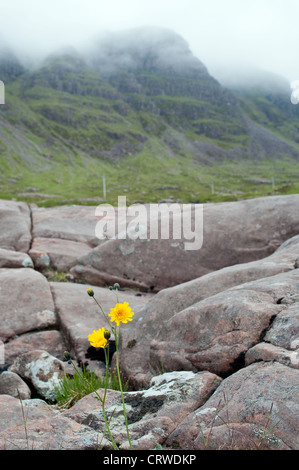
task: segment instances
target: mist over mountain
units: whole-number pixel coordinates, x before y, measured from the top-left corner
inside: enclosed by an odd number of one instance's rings
[[[207,73],[207,69],[192,53],[187,42],[179,35],[171,30],[160,28],[149,27],[145,28],[139,28],[131,30],[104,34],[100,37],[91,54],[93,64],[97,69],[103,73],[114,73],[120,70],[134,70],[138,69],[149,70],[172,70],[173,72],[197,75],[197,79],[202,74]]]
[[[77,167],[109,164],[112,168],[123,160],[125,165],[129,158],[141,159],[144,163],[158,154],[164,165],[172,157],[173,172],[179,174],[182,162],[192,169],[199,165],[210,167],[220,163],[266,160],[276,162],[286,158],[299,162],[298,109],[290,101],[290,91],[285,80],[267,72],[247,70],[219,70],[217,81],[206,67],[191,51],[187,42],[175,32],[164,28],[142,28],[132,30],[101,35],[96,42],[82,52],[72,47],[65,47],[55,51],[44,59],[29,66],[6,47],[0,50],[0,77],[6,84],[6,104],[0,107],[0,165],[7,169],[23,167],[42,171],[67,166]]]
[[[1,44],[0,47],[0,68],[1,80],[9,82],[14,80],[23,73],[26,71],[24,67],[18,58],[14,53],[7,45]]]
[[[281,93],[290,94],[290,90],[291,90],[289,81],[285,78],[275,73],[249,66],[235,67],[224,67],[218,66],[213,69],[213,72],[221,84],[227,88],[233,90],[244,90],[251,91],[258,90],[270,93]]]

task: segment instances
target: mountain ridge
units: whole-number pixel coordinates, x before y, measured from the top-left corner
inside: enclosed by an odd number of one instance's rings
[[[123,164],[133,158],[140,159],[139,170],[142,179],[141,161],[156,158],[158,166],[170,159],[167,172],[181,173],[181,167],[187,164],[189,174],[203,165],[208,167],[235,162],[261,162],[266,159],[273,163],[287,160],[299,164],[299,116],[286,93],[264,90],[256,91],[224,87],[191,52],[186,41],[174,32],[162,29],[142,29],[106,36],[85,57],[73,49],[54,53],[32,69],[27,69],[11,54],[0,54],[0,78],[3,71],[6,84],[6,104],[0,107],[0,163],[4,174],[8,175],[9,167],[20,173],[20,167],[32,171],[48,170],[59,167],[80,168],[85,172],[90,167],[98,167],[100,172],[113,172],[123,160]],[[171,183],[178,182],[173,175]],[[158,182],[155,174],[152,182]]]

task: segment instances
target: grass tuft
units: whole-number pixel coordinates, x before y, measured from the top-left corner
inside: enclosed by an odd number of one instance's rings
[[[59,408],[67,409],[73,406],[78,401],[85,396],[94,392],[101,388],[105,388],[105,377],[99,377],[94,373],[87,370],[83,365],[80,369],[76,368],[73,375],[66,374],[60,382],[60,386],[55,386],[53,394],[54,400]],[[119,390],[118,380],[116,372],[112,371],[109,376],[108,381],[108,389],[115,390]],[[126,392],[128,388],[127,384],[124,384],[123,387]]]

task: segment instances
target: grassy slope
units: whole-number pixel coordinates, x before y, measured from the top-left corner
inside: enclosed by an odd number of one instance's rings
[[[214,106],[210,106],[204,119],[192,118],[192,113],[202,107],[203,103],[184,97],[167,97],[155,96],[154,101],[160,105],[165,114],[165,120],[142,108],[142,99],[145,104],[149,98],[135,95],[130,97],[131,102],[138,99],[138,106],[130,107],[116,95],[112,99],[113,89],[105,84],[100,84],[101,96],[92,96],[90,90],[100,87],[94,76],[86,71],[81,83],[81,95],[40,85],[44,78],[40,77],[33,86],[24,87],[22,80],[17,80],[6,88],[6,99],[5,112],[0,113],[0,197],[6,199],[12,198],[44,205],[72,203],[94,204],[103,198],[103,175],[106,180],[107,202],[116,204],[118,195],[126,195],[128,203],[135,201],[154,202],[171,196],[184,202],[197,201],[202,202],[231,200],[275,194],[299,193],[299,163],[287,158],[279,160],[254,160],[249,157],[237,161],[223,160],[208,165],[199,162],[195,157],[190,141],[194,140],[216,144],[226,150],[235,144],[248,145],[248,135],[244,134],[242,125],[236,132],[238,125],[227,132],[231,125],[218,119]],[[281,111],[263,97],[242,97],[241,104],[248,116],[285,139],[293,146],[297,140],[298,119],[281,119]],[[110,151],[118,141],[127,155],[120,159],[108,159],[99,154],[98,149]],[[178,107],[186,110],[186,114],[190,113],[191,126],[183,132],[175,131],[171,124],[179,128],[184,124],[176,112]],[[202,125],[207,130],[206,135],[195,133]],[[90,94],[82,94],[82,88],[87,82]],[[71,71],[65,79],[68,84],[72,79]],[[166,136],[172,135],[170,143]]]

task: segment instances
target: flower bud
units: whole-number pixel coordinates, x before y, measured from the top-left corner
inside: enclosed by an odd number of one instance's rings
[[[88,288],[87,291],[88,295],[92,297],[94,296],[94,291],[90,288]]]
[[[104,332],[104,337],[106,340],[110,340],[109,339],[111,335],[110,331],[107,329],[105,329]]]
[[[66,360],[70,360],[71,359],[71,355],[69,351],[65,351],[64,353],[64,357]]]
[[[113,287],[114,287],[115,290],[118,290],[120,287],[121,286],[117,283],[115,283]]]

